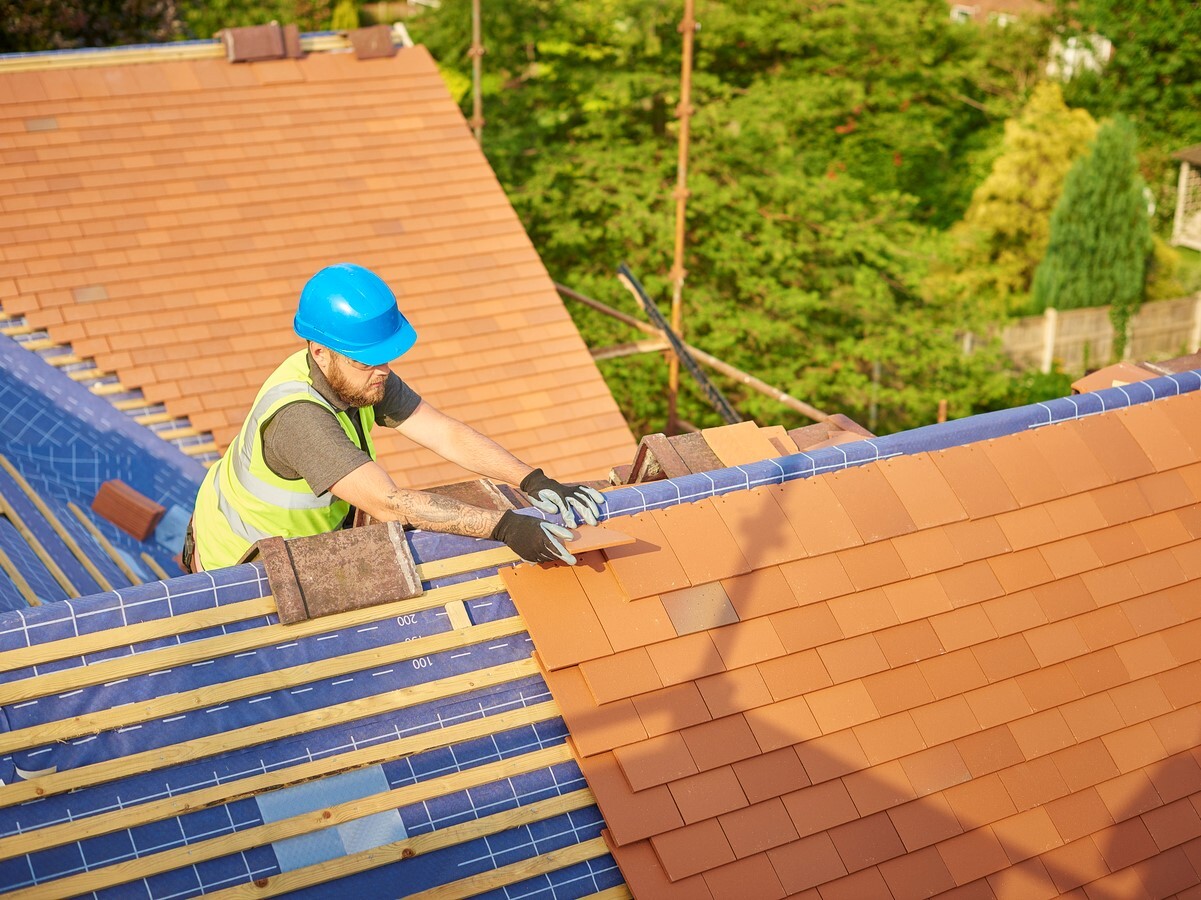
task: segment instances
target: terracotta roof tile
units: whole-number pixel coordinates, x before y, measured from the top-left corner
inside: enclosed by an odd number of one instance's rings
[[[992,565],[993,560],[979,560],[955,568],[940,572],[935,575],[953,606],[962,607],[1000,596],[1005,592]],[[1008,572],[1007,567],[1002,569]]]
[[[964,562],[944,529],[931,529],[899,536],[892,540],[892,545],[908,572],[915,577],[957,566]]]
[[[861,591],[887,584],[905,580],[910,575],[890,541],[882,541],[843,550],[836,554],[839,560],[855,588]]]
[[[903,854],[906,850],[886,813],[881,812],[854,820],[830,829],[829,834],[849,872],[857,871]]]
[[[778,701],[831,685],[832,680],[816,650],[811,649],[765,661],[759,665],[758,670],[773,698]]]
[[[786,651],[791,653],[835,642],[841,639],[843,635],[827,604],[819,604],[793,609],[774,614],[769,618]]]
[[[660,600],[677,634],[682,636],[738,622],[738,616],[721,583],[713,582],[661,593]]]
[[[598,705],[650,692],[663,686],[646,650],[642,648],[635,648],[600,658],[585,661],[579,665],[579,670]]]
[[[849,578],[838,554],[829,554],[815,557],[782,564],[779,568],[800,604],[807,604],[852,592],[855,588]]]
[[[796,751],[809,778],[815,785],[865,767],[869,763],[852,730],[840,732],[821,736],[797,745]]]
[[[610,655],[612,650],[593,608],[570,567],[548,564],[538,566],[522,565],[500,570],[509,592],[519,598],[517,605],[528,626],[544,666],[555,670],[584,660]],[[538,590],[523,590],[526,582],[538,584]]]
[[[822,900],[857,900],[864,897],[878,897],[887,896],[889,889],[877,866],[871,866],[822,885],[819,892]]]
[[[671,781],[669,788],[685,823],[689,824],[711,818],[748,805],[748,801],[733,768],[728,765],[700,773],[684,773]]]
[[[1061,663],[1017,676],[1015,681],[1033,710],[1038,711],[1059,706],[1081,697],[1082,693],[1068,666]]]
[[[603,563],[603,558],[599,552],[582,555],[573,570],[599,621],[614,653],[672,638],[676,633],[659,597],[651,596],[630,602],[611,572]]]
[[[706,871],[734,861],[735,856],[717,820],[707,819],[700,822],[657,835],[650,840],[668,878],[675,880]]]
[[[1110,871],[1096,845],[1090,837],[1084,837],[1047,852],[1043,857],[1047,870],[1059,891],[1064,893],[1105,876]]]
[[[1010,860],[991,826],[983,826],[942,842],[937,847],[938,851],[957,884],[966,884],[1007,867]]]
[[[782,802],[777,798],[773,798],[721,815],[717,819],[736,857],[742,859],[798,839],[798,834]]]
[[[788,746],[734,763],[732,768],[749,803],[756,803],[769,798],[785,795],[809,786],[810,781],[792,747]]]
[[[922,797],[968,781],[972,776],[954,744],[946,743],[933,746],[900,759],[901,766],[913,787],[916,796]]]
[[[1180,896],[1186,896],[1185,891],[1191,888],[1196,893],[1197,873],[1183,850],[1174,848],[1133,865],[1131,870],[1150,897],[1168,897],[1180,892]]]
[[[579,669],[571,668],[552,672],[543,671],[543,676],[563,714],[563,720],[576,734],[576,745],[585,754],[597,753],[643,740],[647,735],[632,701],[620,700],[597,707]]]
[[[635,544],[602,550],[609,567],[627,595],[632,600],[688,586],[690,582],[665,537],[656,518],[652,514],[643,513],[621,519],[622,530],[636,538]]]
[[[1063,496],[1065,489],[1039,448],[1039,444],[1029,434],[1018,434],[1003,440],[994,440],[982,444],[984,451],[1020,506],[1024,507],[1033,505]]]
[[[1162,512],[1186,506],[1196,501],[1179,471],[1169,470],[1142,477],[1135,482],[1152,510],[1156,512]]]
[[[955,887],[955,881],[935,848],[929,847],[881,863],[878,870],[887,884],[894,900],[910,900],[914,898],[931,896],[936,892],[946,891]]]
[[[1024,756],[1029,760],[1048,754],[1056,750],[1072,745],[1076,739],[1059,708],[1053,708],[1010,722],[1009,728]]]
[[[650,788],[636,793],[632,792],[613,754],[609,753],[585,754],[578,758],[581,769],[596,796],[607,826],[615,841],[621,846],[656,834],[669,833],[683,824],[668,787],[661,786]]]
[[[1046,625],[1047,617],[1033,591],[1017,591],[1016,594],[1008,594],[985,601],[981,605],[998,637],[1007,637],[1038,625]]]
[[[712,630],[710,636],[720,655],[726,669],[731,670],[785,656],[786,652],[771,621],[767,617],[733,624]]]
[[[794,827],[801,838],[818,833],[858,817],[858,812],[842,780],[836,778],[785,794],[782,798],[785,807],[788,811]]]
[[[845,874],[847,870],[828,833],[822,831],[769,851],[768,856],[783,888],[790,894],[798,894],[817,885],[829,882]]]
[[[670,641],[650,645],[647,650],[663,684],[674,685],[689,682],[723,671],[724,667],[719,653],[708,632],[698,632]]]
[[[907,581],[885,585],[883,591],[890,601],[899,621],[905,623],[923,620],[938,613],[949,611],[954,607],[941,580],[934,574],[917,576]]]
[[[742,668],[720,673],[697,680],[696,684],[704,699],[711,715],[715,719],[769,705],[774,700],[758,669],[752,665]]]
[[[761,569],[802,557],[806,551],[784,514],[771,490],[760,488],[747,491],[736,491],[714,498],[713,503],[720,518],[733,537],[751,569]]]
[[[928,621],[917,620],[912,622],[881,630],[875,635],[876,639],[890,666],[895,667],[940,655],[945,651]]]
[[[864,634],[834,643],[818,647],[817,651],[833,682],[837,684],[843,683],[888,669],[888,663],[873,634]]]
[[[989,680],[978,661],[973,648],[961,648],[961,649],[920,661],[919,666],[931,691],[939,701],[985,685]]]
[[[980,726],[963,696],[955,695],[917,708],[910,712],[914,721],[928,746],[933,746],[971,734],[979,730]]]
[[[633,744],[628,744],[614,749],[614,755],[632,790],[636,792],[695,774],[697,769],[682,739],[678,734],[673,732]]]
[[[657,735],[677,730],[709,720],[710,716],[700,692],[691,680],[635,697],[632,701],[647,735]]]
[[[876,631],[899,624],[899,620],[887,594],[882,590],[877,588],[832,599],[826,604],[844,634],[849,637]]]
[[[933,845],[946,838],[963,832],[944,794],[935,792],[889,810],[888,814],[904,844],[909,852]]]
[[[1066,784],[1059,772],[1055,761],[1048,757],[1041,757],[1002,770],[999,775],[1015,806],[1019,812],[1041,806],[1068,793]]]
[[[704,771],[758,755],[760,750],[748,723],[743,715],[736,714],[685,728],[680,731],[699,770]]]
[[[749,886],[758,900],[776,900],[787,896],[766,854],[758,854],[705,872],[703,876],[715,900],[739,900],[747,896]]]
[[[997,682],[1038,668],[1039,664],[1023,635],[1019,633],[1008,635],[967,649],[978,662],[981,670],[990,682]]]
[[[996,514],[1017,508],[1018,504],[1001,476],[989,460],[984,450],[975,446],[970,445],[932,453],[932,458],[969,516],[975,518]]]
[[[811,554],[818,555],[862,544],[863,540],[826,481],[820,478],[806,478],[788,482],[770,489],[802,543]]]
[[[774,566],[756,569],[749,573],[722,580],[721,584],[739,619],[746,620],[795,607],[797,599],[780,569]]]
[[[873,542],[915,531],[917,527],[904,505],[894,492],[879,466],[856,466],[834,473],[826,481],[864,541]]]
[[[1151,473],[1156,469],[1125,425],[1123,415],[1092,415],[1075,422],[1075,429],[1107,472],[1113,481],[1122,481]]]
[[[917,527],[923,529],[939,526],[965,518],[967,514],[951,486],[935,464],[930,453],[894,458],[881,463],[879,468],[905,507]]]
[[[1096,786],[1099,794],[1116,821],[1121,821],[1159,807],[1163,802],[1150,780],[1142,769],[1138,769],[1101,783]]]
[[[652,513],[685,571],[691,583],[697,585],[748,572],[750,568],[712,501],[705,500],[671,507]]]
[[[1081,467],[1096,484],[1062,497],[1082,482],[1071,468],[1051,463],[1051,447],[1088,447],[1070,424],[1023,435],[1015,448],[996,438],[985,451],[967,446],[925,456],[925,472],[960,491],[971,520],[960,514],[923,526],[913,491],[884,478],[919,530],[889,537],[857,516],[829,519],[834,488],[814,488],[830,478],[818,475],[800,482],[815,501],[806,527],[804,504],[781,488],[773,496],[812,555],[763,565],[719,582],[738,621],[646,643],[646,658],[662,683],[630,699],[646,734],[675,737],[699,771],[672,778],[674,751],[656,756],[653,742],[610,732],[592,751],[634,760],[645,748],[649,760],[607,790],[667,789],[684,822],[720,828],[730,857],[742,857],[748,867],[735,870],[722,849],[704,871],[710,893],[739,897],[734,871],[764,877],[764,896],[811,893],[815,900],[846,896],[921,896],[944,889],[952,896],[1047,897],[1079,888],[1082,896],[1149,883],[1177,884],[1201,859],[1201,612],[1192,597],[1201,560],[1193,518],[1166,491],[1192,485],[1180,466],[1156,477],[1108,452]],[[609,703],[595,707],[596,695],[567,692],[565,720],[574,734],[587,700],[599,714],[624,701],[626,674],[587,660],[563,671],[587,670]],[[1039,483],[1005,487],[1004,478],[1041,459],[1055,474]],[[803,530],[833,521],[844,537],[815,552]],[[1123,851],[1108,846],[1131,822],[1146,823]],[[661,847],[682,845],[679,826],[652,832]],[[1151,848],[1179,850],[1167,865],[1154,869]],[[861,500],[851,478],[840,489],[849,510]],[[885,471],[890,465],[870,464],[852,471],[857,478]],[[598,595],[613,598],[618,582],[598,580]],[[609,608],[635,608],[644,601],[608,600]],[[1137,481],[1176,474],[1144,490]],[[699,863],[673,860],[677,875]],[[761,528],[745,514],[738,529]],[[1157,418],[1134,416],[1128,430]],[[644,826],[624,833],[639,842]]]

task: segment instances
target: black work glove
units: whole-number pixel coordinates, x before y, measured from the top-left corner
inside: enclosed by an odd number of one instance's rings
[[[557,560],[574,565],[577,559],[564,546],[563,541],[573,539],[573,533],[565,527],[530,516],[524,516],[510,510],[505,512],[491,533],[491,538],[502,542],[525,560],[533,562],[545,562]]]
[[[575,527],[577,514],[584,523],[593,526],[597,524],[600,505],[606,503],[603,495],[594,489],[580,484],[563,484],[547,476],[539,467],[534,470],[521,481],[520,488],[529,496],[534,506],[544,512],[560,514],[568,528]]]

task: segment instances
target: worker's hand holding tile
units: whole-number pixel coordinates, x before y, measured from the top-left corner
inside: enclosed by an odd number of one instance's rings
[[[525,560],[533,562],[548,562],[556,560],[572,565],[576,564],[576,557],[565,548],[564,542],[573,539],[573,533],[563,526],[530,516],[523,516],[511,510],[505,512],[491,534],[492,539],[501,541]]]
[[[547,476],[539,467],[534,470],[522,480],[520,487],[530,498],[534,506],[544,512],[561,515],[566,526],[570,528],[577,524],[577,517],[585,524],[596,525],[599,517],[599,507],[605,503],[603,495],[593,488],[579,484],[563,484]]]

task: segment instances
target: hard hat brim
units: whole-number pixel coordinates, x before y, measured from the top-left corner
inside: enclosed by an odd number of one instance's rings
[[[371,366],[383,365],[389,363],[403,355],[413,347],[417,338],[416,331],[408,321],[402,319],[401,326],[387,340],[361,348],[330,346],[337,352],[357,362]]]

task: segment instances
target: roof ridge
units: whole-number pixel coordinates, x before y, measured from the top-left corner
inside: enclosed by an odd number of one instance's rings
[[[130,45],[118,47],[87,48],[0,54],[0,73],[16,71],[40,71],[79,67],[128,65],[148,62],[187,61],[226,58],[227,50],[224,42],[219,36],[209,39]],[[306,53],[326,53],[354,50],[349,32],[321,31],[300,34],[301,49]],[[395,38],[399,38],[399,46],[414,46],[411,38],[402,24],[396,22],[393,27]]]

